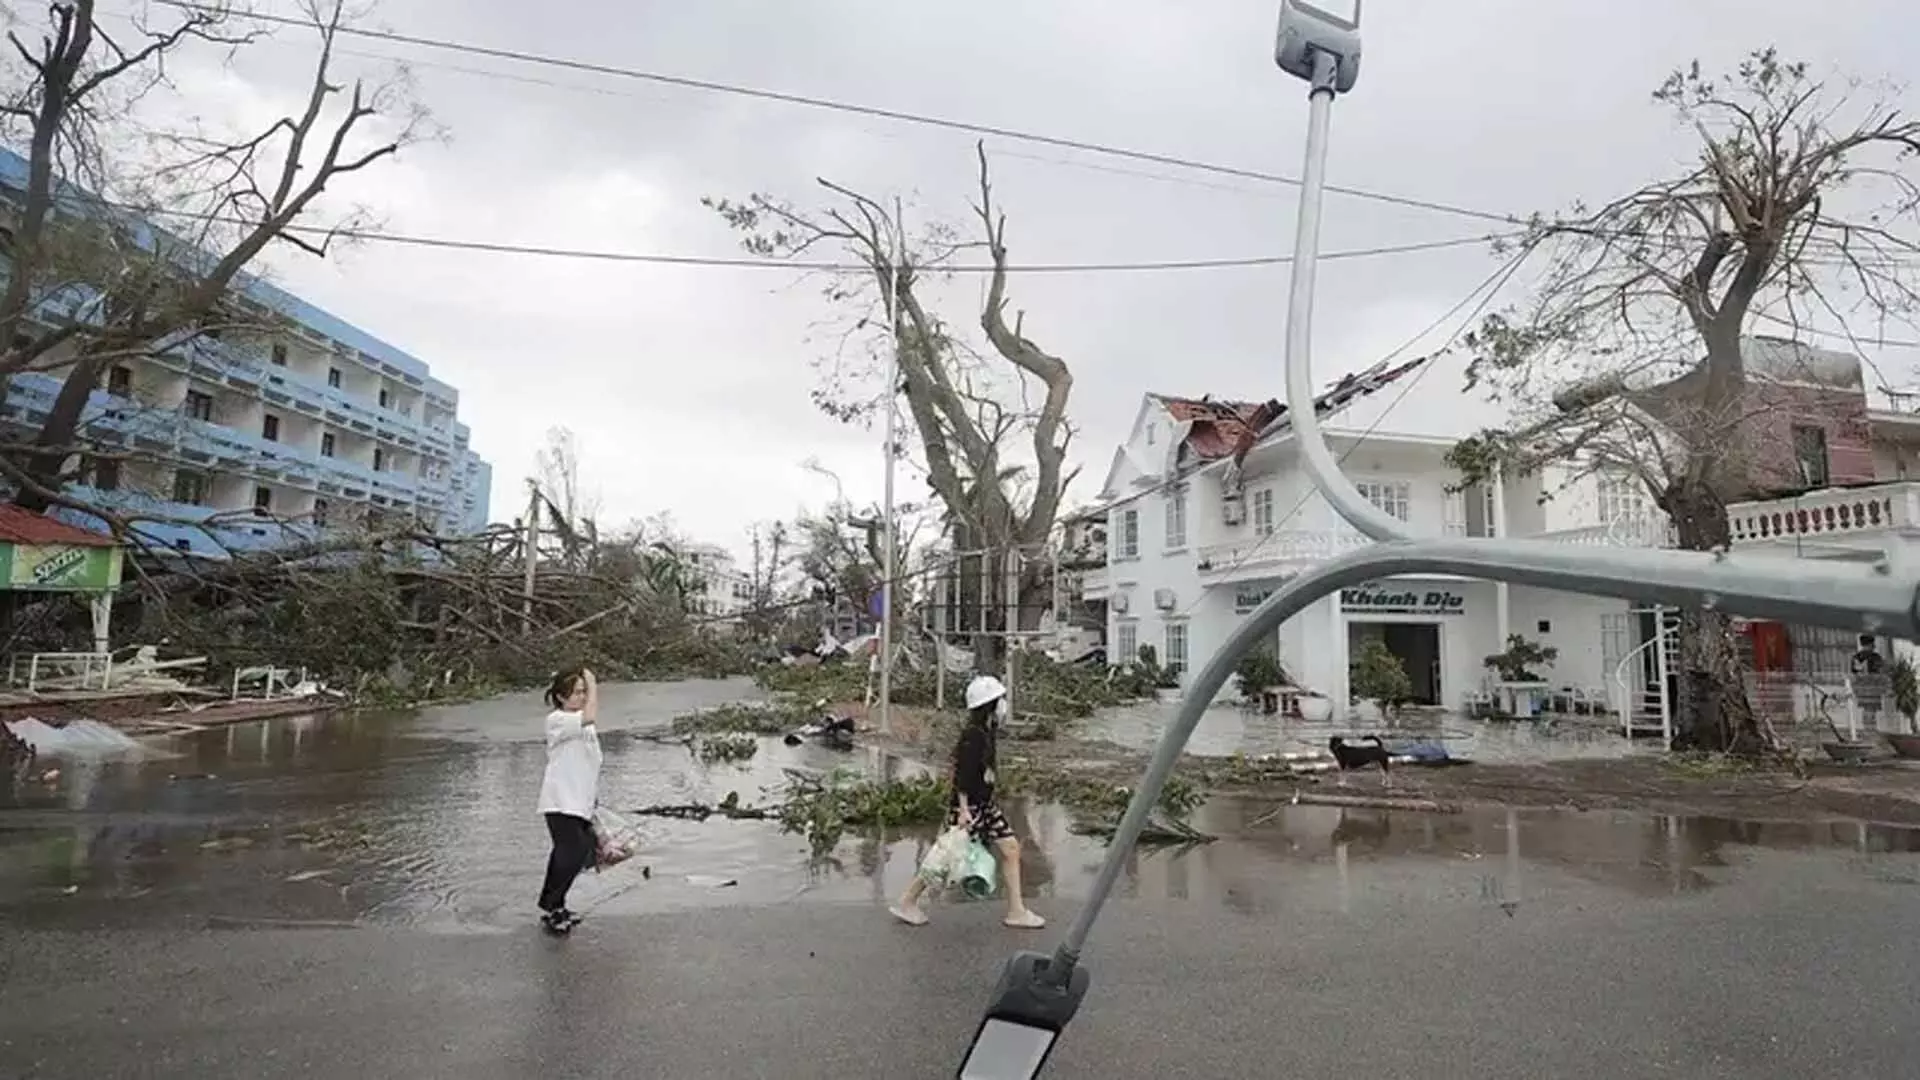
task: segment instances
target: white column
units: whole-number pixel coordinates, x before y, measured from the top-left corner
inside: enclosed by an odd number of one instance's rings
[[[110,627],[113,596],[110,592],[89,595],[89,604],[92,627],[93,651],[97,653],[105,653],[110,651]]]
[[[1332,719],[1337,722],[1343,722],[1347,713],[1350,693],[1349,684],[1349,641],[1339,595],[1337,591],[1323,602],[1327,604],[1330,624],[1329,648],[1325,651],[1331,661],[1328,693],[1332,702]]]
[[[1503,651],[1511,633],[1510,588],[1506,582],[1495,582],[1497,637],[1495,647],[1496,652]],[[1505,502],[1506,495],[1502,473],[1496,465],[1492,475],[1492,511],[1491,531],[1495,537],[1506,537],[1508,533]]]

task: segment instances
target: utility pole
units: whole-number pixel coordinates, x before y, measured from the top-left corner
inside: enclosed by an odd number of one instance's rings
[[[896,558],[897,530],[895,519],[895,475],[898,383],[900,378],[898,300],[905,246],[903,214],[900,200],[896,197],[895,234],[885,298],[889,337],[888,362],[884,398],[886,415],[884,452],[885,458],[882,516],[883,556],[879,645],[879,728],[882,734],[891,734],[891,680],[893,660],[894,582],[897,572]]]
[[[523,554],[524,570],[522,605],[523,632],[530,634],[532,630],[532,615],[538,557],[539,520],[542,500],[537,481],[528,478],[529,500],[524,526]]]

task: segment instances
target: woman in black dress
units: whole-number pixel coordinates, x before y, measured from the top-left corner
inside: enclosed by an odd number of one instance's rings
[[[1021,890],[1020,845],[996,797],[997,733],[1004,714],[1006,689],[997,677],[981,676],[971,681],[965,694],[969,717],[954,748],[948,826],[966,827],[973,838],[996,853],[1007,894],[1007,910],[1002,922],[1012,928],[1037,929],[1045,926],[1045,920],[1026,906]],[[929,920],[919,901],[928,884],[917,873],[905,893],[889,911],[899,920],[913,926],[925,925]]]

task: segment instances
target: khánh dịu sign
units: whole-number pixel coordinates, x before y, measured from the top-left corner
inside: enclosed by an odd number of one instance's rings
[[[1445,589],[1423,588],[1390,588],[1369,585],[1341,591],[1340,600],[1343,611],[1354,614],[1400,615],[1458,615],[1464,613],[1465,595]]]
[[[8,562],[6,579],[9,589],[25,591],[104,591],[116,588],[120,582],[121,552],[117,547],[93,547],[69,545],[8,545],[5,552]]]

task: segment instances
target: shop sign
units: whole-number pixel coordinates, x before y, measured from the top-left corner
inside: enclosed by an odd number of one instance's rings
[[[6,545],[0,557],[6,560],[5,579],[8,588],[23,591],[106,591],[115,588],[120,582],[121,554],[118,548],[56,545]]]
[[[1370,585],[1341,591],[1340,598],[1342,611],[1353,614],[1412,616],[1451,616],[1464,614],[1466,600],[1465,595],[1446,589],[1392,588]]]
[[[1234,609],[1237,614],[1245,614],[1253,611],[1268,599],[1275,591],[1273,587],[1253,587],[1243,586],[1236,589],[1234,595]]]

